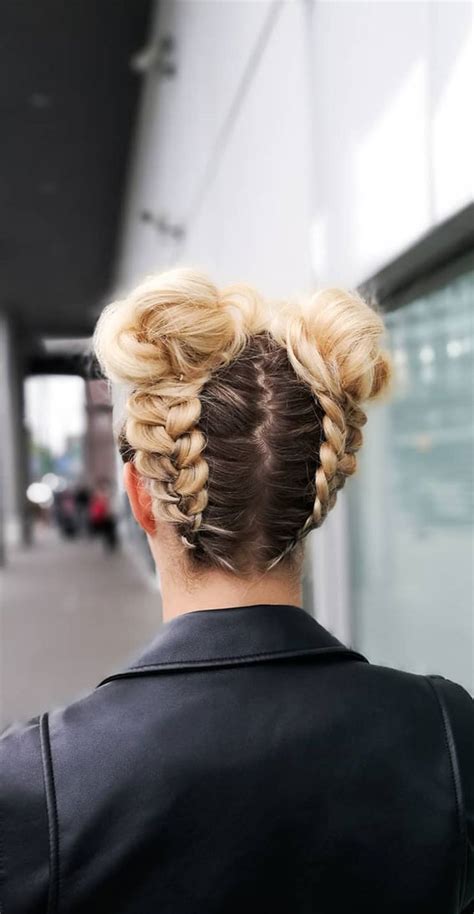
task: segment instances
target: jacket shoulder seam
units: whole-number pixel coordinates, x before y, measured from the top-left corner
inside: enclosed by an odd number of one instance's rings
[[[50,876],[48,893],[47,914],[56,914],[59,910],[59,828],[56,796],[48,714],[46,713],[41,715],[39,723],[40,733],[41,754],[48,822],[49,844],[49,872]]]
[[[464,897],[467,874],[466,845],[467,841],[466,815],[464,806],[462,784],[456,744],[446,701],[434,677],[428,675],[426,677],[435,695],[442,718],[445,740],[447,746],[450,763],[451,776],[457,816],[461,852],[459,867],[460,871],[459,892],[459,907],[461,911]]]

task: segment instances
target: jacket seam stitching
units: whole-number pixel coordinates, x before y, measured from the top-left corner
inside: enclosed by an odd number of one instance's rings
[[[455,741],[448,710],[445,700],[432,677],[426,676],[436,697],[443,723],[444,734],[450,762],[450,767],[457,817],[460,846],[460,860],[459,864],[460,872],[458,906],[462,911],[467,876],[466,865],[466,852],[465,848],[466,842],[465,812],[463,800],[463,795],[459,765]]]
[[[49,717],[47,713],[40,716],[40,731],[41,753],[48,821],[49,843],[49,865],[50,877],[47,908],[47,914],[56,914],[59,910],[59,890],[60,886],[59,869],[59,826],[51,746],[49,724]]]

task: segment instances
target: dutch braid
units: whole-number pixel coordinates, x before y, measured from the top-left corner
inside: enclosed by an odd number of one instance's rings
[[[134,461],[138,471],[148,481],[157,517],[185,527],[193,534],[199,529],[208,500],[207,484],[209,469],[204,456],[205,438],[198,426],[201,412],[200,392],[213,371],[235,359],[244,346],[249,333],[258,331],[263,322],[263,304],[256,294],[242,285],[230,287],[221,293],[203,274],[189,270],[173,270],[158,277],[151,277],[141,284],[128,299],[114,303],[104,310],[96,329],[94,343],[98,359],[109,378],[129,385],[124,435],[134,454]],[[187,546],[194,546],[185,535],[183,539]]]
[[[204,436],[198,428],[201,406],[199,398],[200,385],[195,385],[194,396],[188,391],[189,398],[184,400],[138,391],[132,393],[128,402],[128,417],[126,425],[126,437],[136,452],[135,463],[140,474],[151,481],[151,491],[160,507],[163,518],[178,524],[185,523],[194,531],[199,528],[207,501],[208,464],[202,455],[205,444]]]
[[[323,412],[322,426],[324,434],[319,449],[319,462],[314,481],[315,498],[312,510],[295,539],[295,543],[313,529],[319,527],[336,502],[338,492],[345,484],[347,477],[354,474],[357,468],[356,454],[363,443],[362,427],[367,423],[367,416],[360,406],[360,401],[373,399],[386,390],[391,374],[391,360],[388,353],[379,349],[379,337],[385,328],[380,315],[356,293],[349,294],[340,289],[327,289],[295,305],[280,307],[273,318],[271,327],[275,339],[287,349],[289,359],[296,373],[311,389]]]

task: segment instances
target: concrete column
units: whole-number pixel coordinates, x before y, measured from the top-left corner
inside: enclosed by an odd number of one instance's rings
[[[0,499],[0,563],[4,558],[8,546],[29,542],[30,538],[26,496],[26,490],[28,477],[27,462],[27,440],[24,422],[23,385],[24,371],[24,361],[18,335],[13,321],[8,315],[0,313]]]
[[[87,423],[85,439],[85,474],[88,484],[95,487],[101,480],[108,480],[114,484],[116,476],[116,447],[113,435],[113,425],[112,406],[107,382],[100,380],[88,380],[86,384],[86,405]]]

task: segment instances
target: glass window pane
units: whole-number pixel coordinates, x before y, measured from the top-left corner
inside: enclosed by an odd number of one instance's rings
[[[350,508],[351,597],[354,622],[354,644],[373,662],[423,673],[440,673],[464,685],[472,693],[474,687],[473,672],[474,552],[473,525],[474,501],[474,272],[473,268],[384,316],[396,369],[395,391],[389,403],[369,406],[357,473],[347,490]]]

